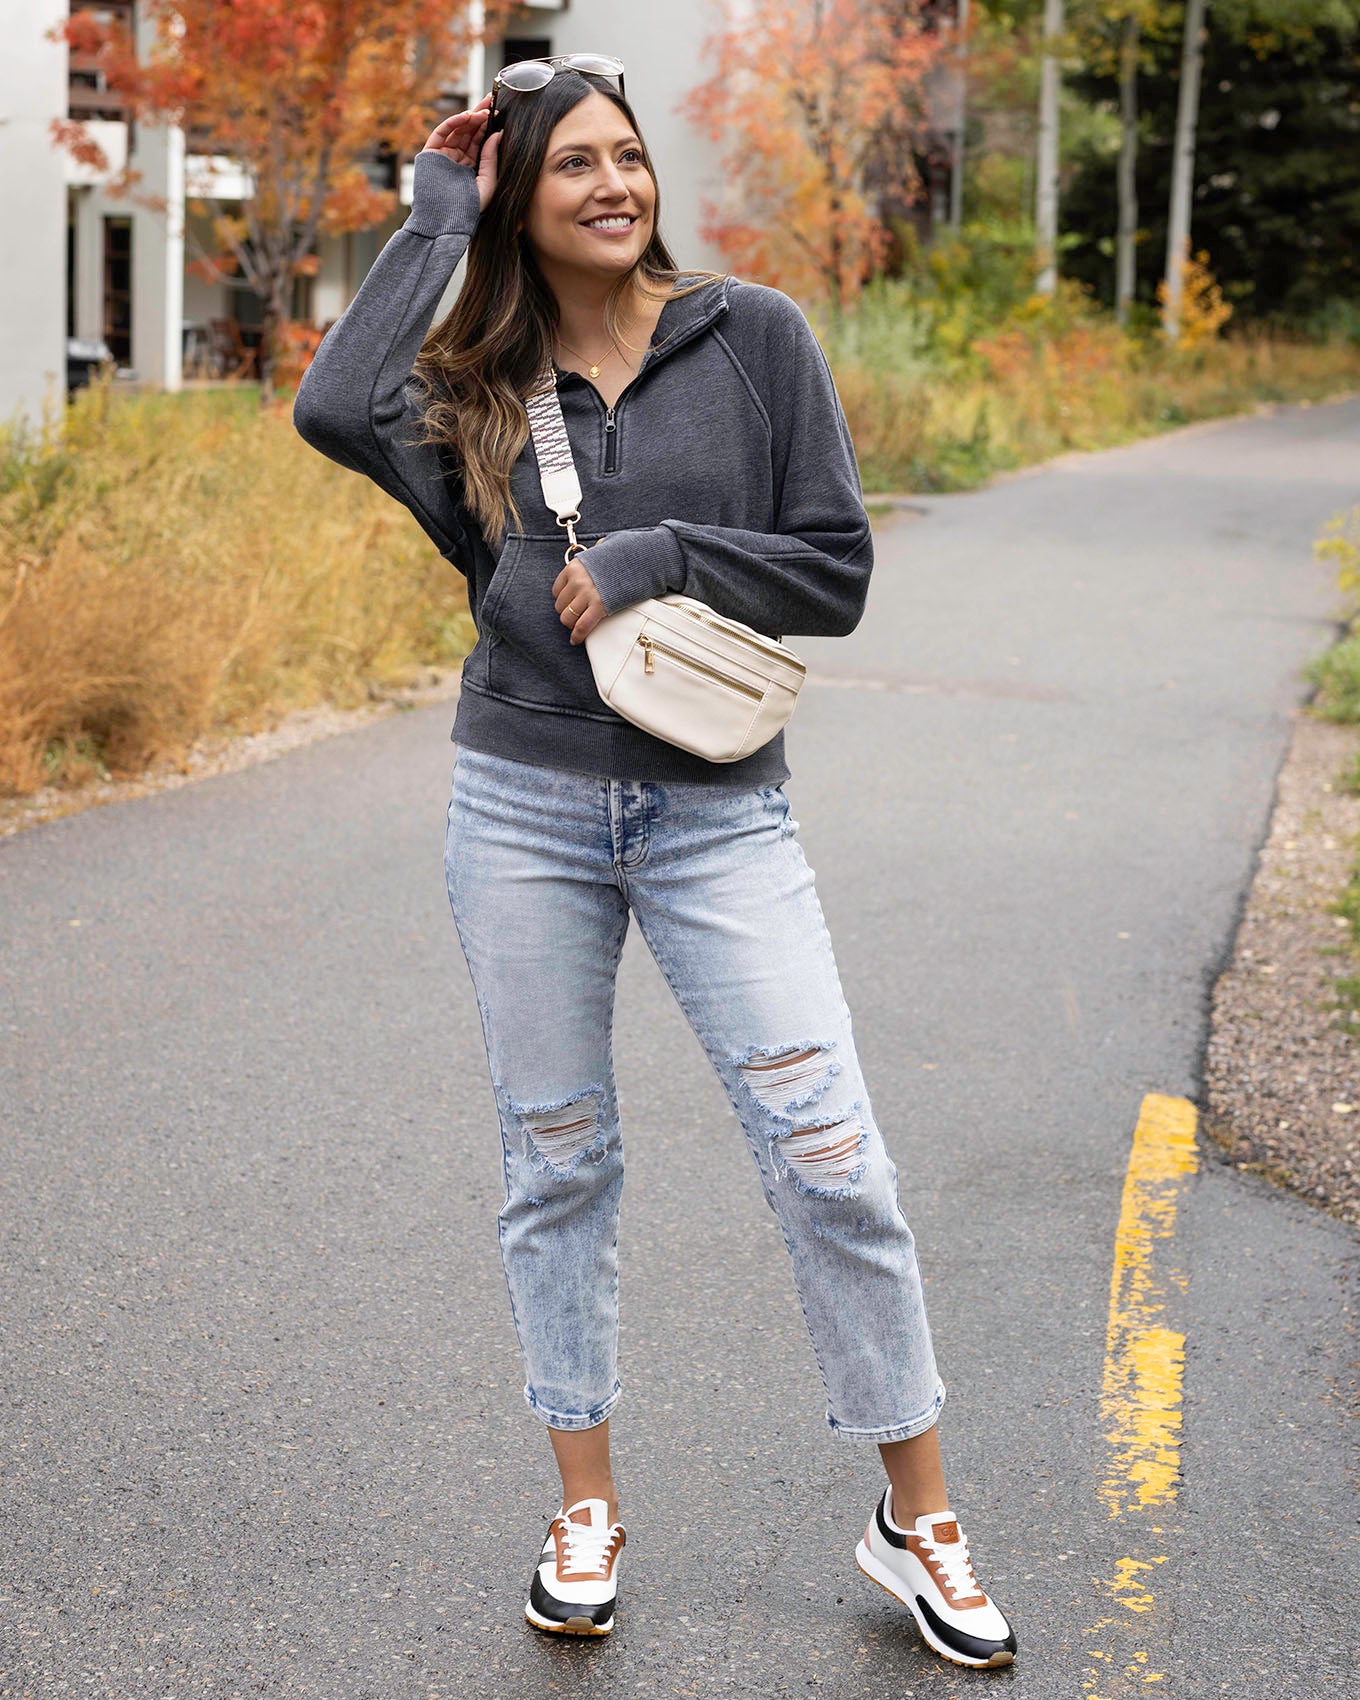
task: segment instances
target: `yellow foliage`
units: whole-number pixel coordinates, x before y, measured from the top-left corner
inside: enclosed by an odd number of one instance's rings
[[[1327,523],[1320,537],[1315,541],[1314,551],[1318,560],[1335,562],[1340,589],[1349,596],[1360,600],[1360,504],[1333,516]]]
[[[1187,253],[1183,264],[1180,321],[1177,345],[1182,350],[1194,349],[1215,340],[1233,314],[1233,307],[1224,300],[1221,289],[1209,268],[1207,251],[1202,250],[1193,254]],[[1164,280],[1158,287],[1157,302],[1164,308],[1166,303],[1166,286]]]

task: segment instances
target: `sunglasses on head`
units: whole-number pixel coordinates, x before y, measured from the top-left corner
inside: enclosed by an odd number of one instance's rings
[[[624,64],[617,57],[599,54],[578,53],[569,55],[521,60],[508,65],[495,76],[492,89],[492,104],[486,134],[490,135],[502,126],[503,116],[500,100],[502,89],[517,94],[531,94],[545,88],[559,70],[575,71],[582,74],[617,78],[620,96],[624,94]]]

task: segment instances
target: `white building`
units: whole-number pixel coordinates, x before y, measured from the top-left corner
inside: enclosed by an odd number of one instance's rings
[[[248,370],[261,306],[247,285],[206,282],[185,271],[194,254],[192,200],[229,204],[243,194],[243,175],[233,162],[193,153],[180,129],[128,125],[94,72],[45,37],[68,13],[67,0],[0,0],[0,226],[7,238],[0,254],[0,422],[20,412],[35,420],[64,395],[68,337],[105,343],[120,368],[143,385],[178,390],[187,370]],[[662,187],[663,229],[681,264],[717,267],[720,259],[699,237],[703,197],[716,198],[721,186],[714,152],[677,110],[684,96],[707,75],[700,48],[714,20],[706,0],[527,0],[498,44],[474,50],[462,96],[469,104],[488,88],[496,71],[513,59],[586,50],[613,53],[625,62],[628,95],[657,162]],[[323,325],[340,314],[405,210],[380,227],[321,242],[319,275],[298,282],[293,316]],[[53,146],[48,125],[68,113],[87,122],[115,171],[129,161],[141,175],[137,200],[107,196],[100,177]],[[123,16],[143,29],[133,0],[97,0],[89,9]],[[375,180],[388,170],[402,202],[409,204],[411,172],[374,161]],[[140,197],[163,200],[166,212],[147,210]]]
[[[45,402],[64,393],[65,329],[63,278],[65,274],[66,214],[63,160],[53,150],[47,129],[51,118],[66,111],[67,63],[65,50],[44,39],[44,32],[65,15],[65,0],[0,0],[0,231],[5,232],[0,244],[0,423],[18,412],[40,419]]]

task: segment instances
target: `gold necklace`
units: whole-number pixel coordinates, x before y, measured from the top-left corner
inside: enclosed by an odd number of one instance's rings
[[[589,369],[589,376],[593,379],[599,377],[603,364],[610,358],[609,354],[602,356],[599,362],[592,362],[590,358],[566,343],[559,334],[557,339],[561,347],[585,362]],[[611,340],[611,350],[614,354],[619,352],[617,345]]]

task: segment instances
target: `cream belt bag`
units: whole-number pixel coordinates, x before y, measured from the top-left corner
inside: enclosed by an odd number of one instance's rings
[[[599,695],[610,708],[645,731],[714,763],[739,761],[768,743],[790,719],[807,669],[794,651],[690,597],[673,594],[641,601],[604,618],[584,641]],[[576,538],[581,490],[552,374],[526,403],[546,503],[568,535],[567,564],[586,551]]]

